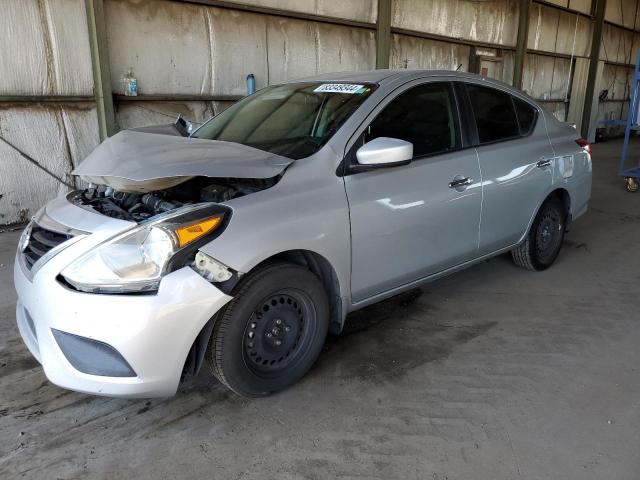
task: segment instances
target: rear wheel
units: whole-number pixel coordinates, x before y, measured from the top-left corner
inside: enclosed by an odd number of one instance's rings
[[[292,264],[279,263],[267,266],[249,275],[240,286],[233,299],[224,309],[215,324],[207,358],[213,373],[222,383],[237,393],[246,396],[263,396],[286,388],[301,378],[317,359],[325,340],[329,322],[329,311],[327,297],[320,280],[305,268]]]
[[[566,214],[561,202],[553,198],[545,202],[538,213],[525,240],[519,246],[512,250],[512,257],[516,265],[530,270],[541,271],[551,266],[559,254],[564,238]]]

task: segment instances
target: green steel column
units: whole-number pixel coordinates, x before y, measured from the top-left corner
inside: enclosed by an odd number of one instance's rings
[[[593,102],[595,93],[599,58],[606,6],[606,0],[593,0],[595,3],[594,12],[593,31],[590,56],[589,67],[585,95],[581,129],[582,136],[587,139],[591,120]]]
[[[518,30],[515,57],[514,61],[513,86],[520,89],[522,88],[522,84],[524,63],[527,47],[529,24],[529,13],[531,2],[531,0],[519,0],[519,13]]]
[[[92,62],[94,86],[94,93],[97,109],[100,141],[117,132],[114,112],[110,70],[104,16],[104,7],[103,0],[85,0],[90,47]]]
[[[378,15],[376,23],[376,69],[384,69],[389,68],[389,64],[391,43],[391,0],[378,0]]]

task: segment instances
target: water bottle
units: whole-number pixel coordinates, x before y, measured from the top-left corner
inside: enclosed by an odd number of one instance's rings
[[[123,88],[125,96],[138,96],[138,90],[137,79],[133,75],[131,67],[127,72],[123,79]]]
[[[253,74],[249,74],[246,78],[247,94],[248,95],[255,93],[256,89],[256,84],[255,77]]]

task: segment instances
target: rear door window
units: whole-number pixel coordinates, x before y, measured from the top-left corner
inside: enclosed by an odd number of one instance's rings
[[[517,98],[513,97],[513,99],[520,127],[520,131],[521,135],[525,136],[529,134],[533,129],[537,115],[537,110],[532,106],[528,103],[524,101]]]
[[[460,147],[460,131],[457,119],[457,112],[452,93],[451,86],[447,83],[429,83],[414,87],[402,93],[395,98],[383,109],[369,126],[365,134],[365,143],[379,137],[387,137],[401,139],[412,143],[414,148],[414,157],[418,157],[453,150]]]
[[[472,106],[480,143],[488,143],[512,138],[520,136],[520,132],[516,115],[511,95],[495,89],[471,84],[467,84],[467,89]]]

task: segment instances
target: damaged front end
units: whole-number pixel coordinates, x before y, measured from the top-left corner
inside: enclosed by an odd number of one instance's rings
[[[217,237],[224,231],[232,216],[230,207],[214,203],[198,203],[180,207],[124,229],[96,245],[74,260],[61,271],[59,281],[76,290],[89,293],[150,293],[158,291],[161,280],[167,275],[186,266],[195,267],[194,260],[199,248]],[[206,278],[199,268],[195,270]]]
[[[119,233],[85,254],[61,272],[61,279],[69,286],[77,290],[94,293],[140,293],[157,291],[163,276],[189,265],[209,282],[214,283],[224,291],[229,291],[238,280],[238,274],[220,262],[200,252],[200,248],[221,234],[230,220],[233,212],[226,202],[270,188],[277,184],[292,160],[244,145],[158,133],[157,129],[123,131],[103,142],[73,173],[89,184],[87,189],[70,192],[66,198],[70,203],[105,216],[138,224]]]
[[[277,183],[281,176],[264,179],[238,178],[217,178],[197,177],[189,179],[175,186],[162,190],[140,193],[121,191],[105,185],[91,186],[87,189],[71,192],[67,197],[70,202],[81,207],[91,209],[99,213],[110,217],[139,223],[157,215],[163,214],[188,205],[200,203],[221,203],[270,188]]]

